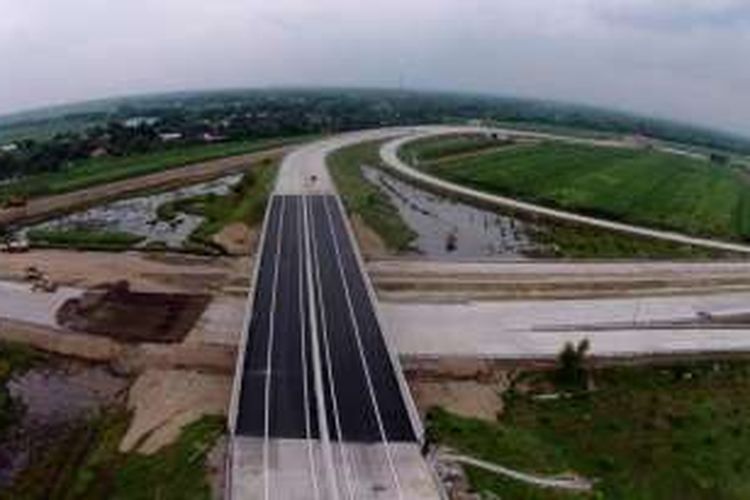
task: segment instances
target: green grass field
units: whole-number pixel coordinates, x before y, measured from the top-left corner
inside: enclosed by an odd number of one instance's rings
[[[658,367],[623,367],[600,369],[593,371],[595,390],[557,399],[542,400],[532,397],[537,390],[550,391],[549,376],[542,374],[527,376],[524,385],[531,385],[532,392],[506,394],[506,406],[499,423],[488,423],[456,416],[440,410],[431,413],[429,430],[438,441],[466,453],[524,471],[551,474],[573,471],[596,481],[597,498],[618,499],[750,499],[750,365],[746,362],[716,362],[687,363]],[[569,498],[537,490],[528,495],[518,493],[518,489],[530,491],[535,489],[476,470],[468,474],[475,488],[490,490],[504,498]]]
[[[555,207],[612,219],[699,235],[742,240],[750,238],[750,187],[736,170],[702,161],[654,151],[608,148],[547,142],[534,145],[518,145],[499,151],[439,163],[421,164],[421,168],[435,175],[484,191],[512,196]]]
[[[309,137],[294,137],[192,146],[145,154],[122,157],[109,157],[87,160],[73,165],[61,172],[37,175],[23,178],[13,183],[0,186],[0,202],[15,194],[20,194],[31,197],[59,194],[157,172],[194,163],[255,152],[280,146],[309,140]]]

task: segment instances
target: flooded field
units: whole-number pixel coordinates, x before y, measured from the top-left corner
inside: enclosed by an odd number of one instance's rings
[[[10,396],[19,402],[22,408],[22,416],[0,445],[0,487],[8,485],[17,473],[29,464],[38,453],[70,430],[101,410],[115,404],[122,404],[130,380],[110,374],[106,368],[72,361],[64,361],[33,369],[7,383]]]
[[[157,213],[158,208],[165,203],[206,194],[226,195],[242,178],[242,174],[235,174],[215,180],[171,191],[125,199],[109,203],[26,227],[19,231],[19,236],[24,237],[27,232],[34,229],[55,230],[88,230],[122,232],[141,236],[146,239],[139,245],[143,246],[153,243],[162,243],[171,248],[179,248],[193,231],[204,221],[203,217],[181,213],[169,221],[159,220]]]
[[[382,188],[386,192],[406,223],[417,235],[414,245],[421,254],[429,257],[455,259],[498,258],[518,259],[540,248],[530,237],[527,225],[517,219],[493,212],[480,209],[427,192],[404,182],[378,169],[370,167],[363,167],[363,174],[367,180]]]

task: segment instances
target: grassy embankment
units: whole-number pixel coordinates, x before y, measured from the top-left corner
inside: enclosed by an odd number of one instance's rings
[[[205,217],[204,221],[190,236],[186,248],[198,251],[204,251],[218,248],[212,238],[225,227],[233,223],[239,222],[251,227],[262,222],[267,204],[278,169],[278,163],[268,161],[248,171],[230,193],[223,196],[208,194],[174,201],[160,206],[158,210],[158,217],[162,220],[170,221],[182,212]]]
[[[360,168],[364,165],[377,166],[380,162],[378,150],[382,143],[378,141],[359,144],[340,149],[334,152],[329,156],[328,161],[330,172],[348,210],[361,218],[365,224],[376,232],[390,251],[404,251],[409,249],[415,234],[404,222],[400,216],[397,209],[390,201],[387,195],[376,186],[366,180]]]
[[[455,136],[429,139],[409,144],[401,154],[404,159],[416,159],[420,168],[434,175],[481,190],[516,197],[569,210],[632,223],[713,236],[742,238],[737,232],[730,234],[732,228],[739,229],[740,218],[750,226],[750,186],[739,179],[735,171],[717,165],[658,152],[574,145],[558,143],[518,144],[489,152],[481,141]],[[691,246],[644,238],[589,227],[558,223],[551,224],[518,212],[515,216],[536,223],[535,239],[550,246],[556,256],[579,258],[674,258],[719,257],[720,253]],[[459,157],[451,152],[462,148]]]
[[[490,423],[455,416],[440,410],[432,411],[429,422],[430,432],[441,443],[468,454],[527,472],[558,474],[571,470],[596,481],[597,498],[628,499],[744,499],[750,496],[750,392],[750,365],[746,362],[694,362],[661,367],[624,367],[597,369],[592,372],[595,389],[589,392],[575,392],[556,399],[538,399],[534,395],[555,389],[548,374],[531,374],[522,381],[531,391],[511,391],[506,394],[506,407],[498,422]],[[524,485],[475,469],[469,469],[468,474],[474,489],[494,492],[504,498],[575,498]]]
[[[30,176],[0,187],[0,205],[10,196],[17,194],[33,197],[54,195],[158,172],[195,163],[255,152],[309,140],[310,136],[256,140],[192,146],[124,157],[107,157],[87,160],[74,164],[60,172]]]

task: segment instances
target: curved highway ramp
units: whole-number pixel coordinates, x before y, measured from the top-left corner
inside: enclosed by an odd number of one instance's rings
[[[238,366],[235,395],[230,414],[231,443],[228,491],[231,499],[434,499],[440,497],[432,473],[420,454],[421,424],[403,378],[397,357],[389,349],[377,315],[375,300],[338,197],[333,194],[323,171],[321,181],[314,181],[319,194],[310,189],[272,196],[267,211],[246,331]],[[284,178],[298,161],[322,163],[325,140],[289,156],[282,167],[277,192],[285,193]]]

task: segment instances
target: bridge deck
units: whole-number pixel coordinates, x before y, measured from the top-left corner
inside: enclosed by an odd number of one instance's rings
[[[415,425],[408,408],[407,397],[383,335],[363,271],[339,202],[335,195],[274,195],[269,204],[244,355],[234,425],[234,468],[244,468],[247,476],[234,490],[237,498],[434,498],[434,489],[427,487],[428,494],[401,494],[411,481],[423,488],[429,473],[419,455]]]

